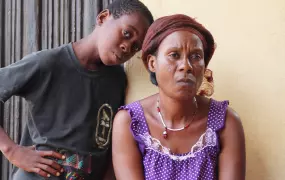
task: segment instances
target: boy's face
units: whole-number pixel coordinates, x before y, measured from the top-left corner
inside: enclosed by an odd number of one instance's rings
[[[112,15],[110,15],[109,11],[105,10],[98,15],[97,20],[100,35],[96,37],[98,38],[97,43],[98,52],[102,62],[106,65],[114,65],[121,64],[125,62],[131,58],[134,54],[140,50],[147,30],[150,25],[146,18],[139,13],[132,13],[129,15],[122,15],[119,19],[114,19]]]

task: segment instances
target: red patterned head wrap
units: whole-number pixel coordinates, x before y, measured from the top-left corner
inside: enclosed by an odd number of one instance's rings
[[[152,24],[148,30],[142,46],[142,60],[147,68],[147,59],[148,55],[153,54],[156,52],[160,44],[163,40],[165,38],[172,33],[176,31],[189,31],[192,33],[197,35],[201,40],[203,44],[204,52],[204,58],[206,66],[207,66],[215,50],[215,43],[212,35],[204,26],[199,23],[194,19],[188,16],[180,14],[175,14],[177,15],[165,16],[158,19]]]

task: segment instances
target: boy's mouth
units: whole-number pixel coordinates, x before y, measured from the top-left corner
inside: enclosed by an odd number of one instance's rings
[[[115,58],[119,61],[121,62],[122,60],[122,58],[116,54],[114,53]]]

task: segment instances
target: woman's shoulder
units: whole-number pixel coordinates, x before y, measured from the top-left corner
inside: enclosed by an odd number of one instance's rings
[[[225,111],[225,120],[228,121],[240,121],[240,117],[238,113],[232,108],[229,102],[229,100],[218,100],[211,98],[210,101],[211,106],[214,108],[213,106],[218,107]]]
[[[237,131],[238,129],[238,131],[243,129],[242,127],[242,123],[241,119],[239,115],[233,108],[229,107],[227,108],[226,117],[225,128],[228,129],[229,132],[233,130],[233,131]]]
[[[142,107],[142,108],[147,110],[149,108],[147,107],[152,107],[153,105],[157,100],[157,94],[153,94],[153,95],[146,97],[138,101]]]
[[[242,124],[241,119],[239,115],[230,105],[229,101],[227,100],[219,100],[211,99],[211,103],[212,115],[215,114],[223,121],[223,125],[221,128],[221,135],[225,135],[234,131],[242,131]],[[216,118],[215,121],[217,120]]]
[[[131,121],[135,121],[134,120],[144,116],[145,112],[147,113],[148,111],[148,109],[153,102],[151,99],[153,99],[153,96],[150,96],[143,99],[137,100],[130,103],[126,105],[120,107],[119,110],[116,115],[115,119],[121,119],[130,123]]]

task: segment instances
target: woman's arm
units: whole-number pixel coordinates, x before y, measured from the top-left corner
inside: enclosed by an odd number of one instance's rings
[[[226,118],[225,127],[220,134],[221,148],[221,153],[219,159],[219,180],[245,180],[246,155],[245,150],[245,142],[244,133],[243,129],[242,124],[238,115],[235,111],[228,107]]]
[[[131,118],[129,114],[126,110],[122,110],[117,113],[114,119],[113,127],[112,142],[112,149],[113,163],[115,174],[117,180],[144,180],[143,173],[142,158],[138,147],[131,133],[130,128]]]

